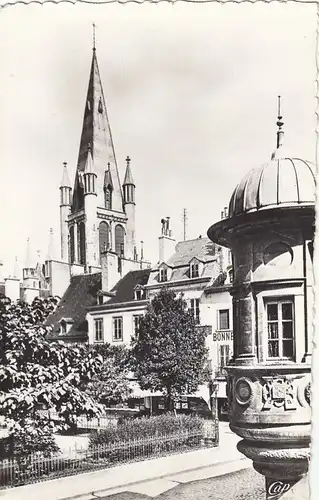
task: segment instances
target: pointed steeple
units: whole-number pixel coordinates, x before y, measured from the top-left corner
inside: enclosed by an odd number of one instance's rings
[[[131,159],[127,155],[126,161],[127,163],[125,176],[123,186],[127,185],[131,185],[135,186],[130,166]]]
[[[130,204],[135,204],[135,185],[132,174],[130,166],[131,159],[127,156],[126,161],[127,163],[125,176],[123,185],[124,203],[125,205]]]
[[[123,198],[119,175],[116,160],[111,130],[108,118],[103,90],[98,65],[95,44],[94,40],[93,53],[86,101],[77,167],[77,172],[84,172],[87,160],[87,144],[91,143],[92,155],[94,162],[94,170],[97,176],[96,181],[96,193],[98,198],[97,202],[98,206],[104,206],[104,186],[105,166],[109,161],[110,165],[110,171],[113,183],[113,209],[120,212],[123,212]],[[84,203],[81,199],[81,188],[79,183],[76,178],[74,189],[72,212],[77,209]]]
[[[71,188],[71,184],[68,173],[67,164],[65,161],[63,164],[63,172],[61,181],[60,185],[61,189],[62,187]]]
[[[86,161],[83,175],[84,179],[84,196],[89,195],[87,194],[92,194],[96,195],[96,180],[97,174],[96,176],[94,164],[92,156],[91,146],[89,144],[88,148]]]
[[[109,186],[112,190],[114,189],[113,185],[111,172],[110,169],[110,163],[108,163],[108,168],[105,172],[104,181],[104,189],[107,189]]]
[[[66,206],[70,207],[71,203],[71,190],[72,192],[70,180],[68,174],[67,168],[67,164],[65,161],[63,164],[63,172],[61,181],[60,186],[60,207],[65,206]]]
[[[94,169],[92,154],[91,146],[89,143],[87,150],[87,156],[84,170],[84,174],[92,174],[96,175]]]

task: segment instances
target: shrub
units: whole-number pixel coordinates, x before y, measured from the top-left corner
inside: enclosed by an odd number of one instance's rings
[[[111,426],[99,431],[93,431],[90,436],[90,448],[100,445],[132,440],[135,439],[148,438],[156,436],[171,435],[185,431],[201,433],[204,422],[200,417],[189,415],[180,415],[176,416],[172,414],[164,414],[158,416],[148,417],[144,417],[136,419],[129,419],[125,420],[116,427]]]

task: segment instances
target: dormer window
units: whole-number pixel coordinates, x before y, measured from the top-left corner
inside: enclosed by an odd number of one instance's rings
[[[160,267],[159,274],[159,280],[160,282],[164,282],[168,280],[168,276],[167,269],[166,267],[162,267],[161,269]]]
[[[191,278],[195,278],[199,277],[199,263],[197,261],[193,261],[190,266],[190,276]]]
[[[137,287],[135,289],[135,300],[141,300],[145,299],[145,291],[141,285],[137,285]]]
[[[59,330],[60,335],[66,335],[70,330],[74,322],[72,318],[62,318],[60,322],[60,332]]]

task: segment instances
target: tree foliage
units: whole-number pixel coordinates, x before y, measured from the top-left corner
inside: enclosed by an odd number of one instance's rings
[[[99,344],[91,346],[91,352],[95,355],[101,356],[103,360],[99,372],[94,375],[92,379],[82,385],[83,390],[97,402],[107,406],[116,405],[124,402],[129,396],[131,392],[129,385],[129,379],[128,352],[126,346],[116,346],[108,344]]]
[[[177,297],[175,293],[168,289],[162,289],[152,300],[147,308],[146,314],[141,320],[137,336],[131,341],[131,362],[136,376],[142,389],[150,389],[154,391],[162,391],[167,400],[167,408],[172,410],[172,403],[175,396],[195,392],[200,384],[208,381],[207,367],[207,349],[205,345],[206,336],[202,329],[196,329],[194,317],[188,309],[187,304],[183,297]]]
[[[60,342],[47,342],[46,337],[49,327],[44,326],[45,318],[56,308],[57,298],[35,299],[31,305],[21,302],[13,303],[3,296],[0,300],[0,414],[4,417],[7,428],[16,441],[28,447],[37,442],[40,449],[44,443],[54,448],[52,432],[62,427],[66,428],[74,423],[76,416],[84,413],[90,416],[98,414],[99,408],[91,398],[80,390],[81,382],[89,380],[102,366],[102,356],[94,356],[85,345],[68,346]],[[59,417],[61,424],[54,424],[48,417],[47,413],[40,411],[42,408],[55,410]]]

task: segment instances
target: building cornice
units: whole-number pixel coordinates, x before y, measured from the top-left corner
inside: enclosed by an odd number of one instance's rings
[[[122,309],[129,310],[142,309],[148,305],[149,301],[149,300],[145,299],[147,300],[139,300],[123,302],[113,303],[109,304],[105,303],[106,304],[100,304],[87,308],[87,312],[92,314],[117,309],[124,310]]]
[[[209,276],[210,277],[189,278],[182,280],[170,281],[164,282],[160,282],[153,284],[149,285],[145,284],[145,289],[150,290],[158,288],[170,287],[179,286],[189,286],[195,284],[202,284],[210,281],[211,277]]]
[[[233,288],[233,286],[232,284],[228,284],[228,285],[215,286],[213,285],[209,286],[206,288],[205,289],[205,294],[210,294],[223,292],[228,291],[230,292]]]

